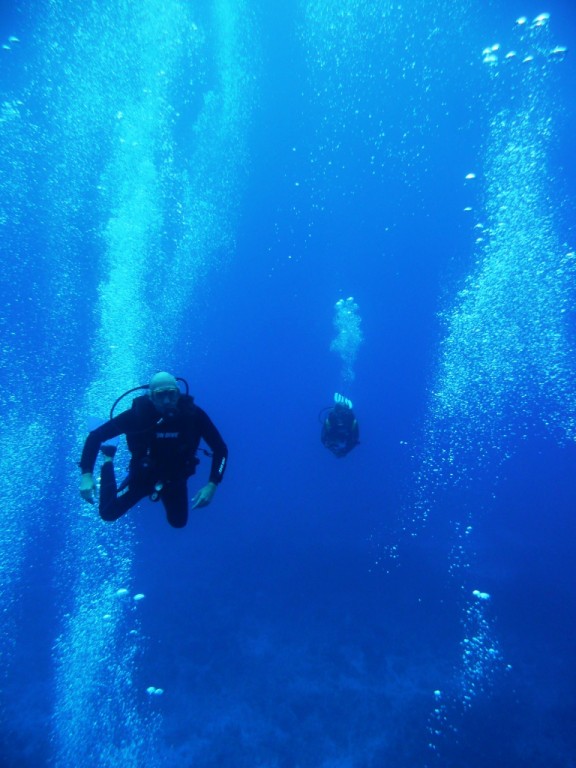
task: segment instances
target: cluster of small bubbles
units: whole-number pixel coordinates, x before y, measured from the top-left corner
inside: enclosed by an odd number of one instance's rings
[[[10,35],[8,38],[7,42],[2,43],[1,48],[4,50],[10,50],[16,45],[20,43],[20,39],[14,35]]]
[[[409,8],[399,3],[359,3],[355,0],[301,0],[302,20],[299,26],[300,38],[307,57],[309,98],[321,106],[322,120],[317,120],[311,128],[317,135],[310,154],[310,188],[315,196],[312,206],[322,206],[336,188],[341,195],[352,196],[358,192],[362,172],[371,178],[404,176],[408,186],[417,185],[419,173],[426,172],[427,163],[423,162],[432,129],[436,129],[432,105],[447,104],[443,96],[456,72],[459,55],[458,44],[463,45],[470,24],[469,3],[423,2],[418,4],[418,24],[411,23]],[[462,34],[452,36],[450,45],[445,45],[442,36],[448,14]],[[391,206],[396,202],[391,194],[382,203]],[[350,180],[350,167],[355,167],[356,184]]]
[[[122,532],[108,529],[111,534],[98,541],[103,528],[93,517],[80,525],[74,533],[82,535],[84,548],[75,553],[80,560],[81,578],[76,582],[70,610],[63,616],[64,626],[55,646],[57,702],[55,709],[57,765],[68,765],[80,757],[87,764],[95,754],[100,764],[113,765],[120,763],[132,766],[151,763],[146,756],[155,753],[155,738],[160,722],[156,712],[139,712],[137,704],[140,698],[133,682],[133,671],[137,658],[142,654],[142,639],[137,622],[136,600],[144,595],[120,584],[129,582],[132,559],[132,526],[123,526]],[[117,733],[121,727],[126,735],[121,746],[114,744],[113,732]],[[97,731],[94,735],[86,731],[86,717]],[[115,699],[121,695],[121,706],[117,708]],[[108,723],[111,716],[115,716],[115,724]]]
[[[418,496],[413,531],[418,521],[423,525],[445,496],[478,481],[495,456],[497,465],[511,455],[519,442],[538,429],[561,439],[575,435],[576,394],[573,379],[575,356],[566,317],[573,305],[574,251],[560,240],[554,226],[554,208],[549,187],[554,178],[548,166],[548,152],[556,105],[549,84],[554,62],[562,58],[566,49],[549,43],[547,14],[521,25],[521,39],[509,56],[498,44],[485,49],[484,54],[501,106],[491,116],[485,167],[465,174],[465,192],[471,196],[481,181],[485,203],[479,215],[477,200],[468,200],[464,210],[470,216],[476,259],[475,267],[456,298],[455,306],[444,315],[447,333],[442,345],[416,484]],[[451,523],[454,537],[449,559],[449,570],[466,596],[456,703],[468,710],[476,697],[490,690],[498,673],[507,667],[494,634],[490,592],[467,587],[474,554],[472,546],[474,523],[471,509],[461,506]],[[429,722],[430,748],[438,756],[438,742],[449,724],[446,719],[447,696],[435,692],[435,706]]]
[[[372,557],[372,562],[368,570],[371,573],[376,571],[390,573],[391,569],[399,566],[400,562],[400,554],[399,545],[395,543],[382,544],[375,535],[371,535],[369,539],[375,551]]]
[[[333,322],[338,335],[331,342],[330,349],[340,356],[342,364],[342,378],[344,382],[354,381],[355,375],[354,367],[359,347],[363,341],[363,335],[361,329],[361,319],[358,306],[352,296],[345,299],[341,299],[336,302]]]
[[[449,718],[447,698],[441,690],[437,689],[433,693],[434,698],[432,711],[428,718],[427,728],[429,741],[428,742],[428,748],[439,757],[439,742],[449,730],[454,730]]]
[[[451,577],[456,578],[461,582],[463,573],[470,569],[473,555],[470,539],[473,531],[473,526],[462,521],[456,520],[453,523],[453,532],[455,541],[452,545],[449,558],[449,565],[448,570]]]
[[[533,19],[532,26],[533,28],[545,26],[549,22],[550,18],[550,14],[546,12],[540,14]],[[526,25],[527,21],[526,17],[521,17],[516,21],[520,25]]]
[[[567,52],[567,47],[560,45],[551,46],[545,37],[539,36],[540,31],[548,28],[550,16],[547,12],[537,15],[530,24],[525,16],[517,19],[516,24],[518,29],[526,34],[521,35],[518,48],[509,50],[504,53],[501,44],[497,43],[487,47],[482,51],[483,63],[493,67],[503,64],[519,61],[524,64],[530,64],[539,60],[543,57],[556,60],[562,60]]]
[[[123,587],[116,590],[116,596],[121,598],[128,597],[130,593],[128,589]],[[137,603],[144,599],[145,595],[142,593],[138,593],[133,595],[133,601]]]
[[[97,179],[99,249],[105,252],[95,269],[97,286],[92,367],[97,373],[87,390],[81,411],[97,414],[130,384],[142,381],[142,363],[174,356],[161,326],[149,320],[159,306],[166,325],[176,329],[198,288],[198,282],[231,249],[234,218],[246,165],[247,125],[254,105],[255,59],[251,48],[250,17],[243,2],[216,4],[213,24],[218,45],[208,45],[190,16],[196,11],[182,3],[92,3],[75,10],[55,0],[40,35],[53,43],[46,47],[45,82],[53,107],[47,119],[62,155],[55,164],[68,183],[54,184],[55,205],[70,218]],[[141,707],[133,681],[141,640],[136,620],[145,594],[129,590],[135,541],[131,519],[114,526],[103,525],[94,511],[74,508],[68,533],[66,593],[73,596],[56,649],[55,764],[152,765],[144,754],[158,729],[158,720]],[[191,79],[203,105],[193,123],[179,126],[178,83]],[[149,686],[149,696],[160,697],[163,688]],[[214,75],[208,73],[208,57],[213,55]],[[71,198],[71,205],[62,200],[61,189]],[[126,734],[118,746],[119,732]]]
[[[493,682],[496,673],[504,667],[502,654],[493,632],[492,624],[487,615],[487,609],[492,596],[487,592],[475,589],[472,593],[473,600],[469,602],[465,612],[464,625],[464,638],[462,642],[462,667],[460,679],[461,700],[464,708],[469,708],[474,698],[488,689]]]
[[[0,123],[20,118],[20,109],[23,105],[22,100],[14,100],[10,101],[4,101],[0,106]]]
[[[60,760],[65,764],[64,755],[81,755],[100,748],[84,734],[85,744],[81,745],[76,741],[84,733],[83,718],[77,715],[80,706],[84,717],[90,717],[93,723],[98,722],[103,713],[111,714],[108,698],[97,694],[102,691],[122,691],[127,704],[130,700],[130,662],[134,657],[137,635],[132,634],[124,628],[126,615],[116,595],[118,590],[104,580],[104,588],[99,596],[92,585],[91,598],[78,600],[65,618],[65,628],[56,645],[55,651],[58,663],[56,722],[68,723],[68,730],[58,728],[56,733]],[[86,587],[91,581],[89,574],[85,572],[83,582]],[[99,727],[100,739],[104,731]],[[123,633],[128,641],[123,643]],[[133,725],[137,725],[132,715]]]
[[[53,453],[48,432],[40,422],[29,423],[29,413],[26,409],[27,404],[21,404],[7,410],[3,395],[0,403],[3,407],[4,428],[0,437],[0,475],[3,479],[4,498],[0,507],[0,613],[2,620],[0,631],[0,655],[4,658],[3,673],[7,671],[8,662],[15,635],[15,617],[13,610],[18,601],[18,585],[21,578],[28,547],[44,526],[44,520],[47,516],[45,490],[45,478],[50,475],[49,458]]]
[[[483,220],[477,216],[473,226],[478,265],[458,294],[454,309],[444,315],[448,332],[442,344],[437,383],[432,394],[431,436],[438,436],[445,428],[444,438],[458,458],[455,465],[463,477],[473,456],[483,460],[496,452],[502,457],[510,455],[510,446],[536,426],[568,435],[576,408],[576,395],[572,382],[574,352],[566,317],[573,300],[574,263],[571,249],[561,244],[554,229],[552,199],[548,189],[552,176],[546,162],[555,105],[548,89],[548,69],[542,68],[537,78],[531,69],[514,75],[514,88],[504,106],[491,120],[486,168],[484,172],[486,205]],[[548,26],[548,15],[540,15],[529,27],[527,36],[536,51],[549,50],[541,38]],[[477,173],[467,173],[466,182],[475,182]]]

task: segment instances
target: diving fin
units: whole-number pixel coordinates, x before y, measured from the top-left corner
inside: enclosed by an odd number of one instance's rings
[[[334,393],[334,403],[350,409],[354,408],[353,407],[352,401],[342,395],[338,393]]]

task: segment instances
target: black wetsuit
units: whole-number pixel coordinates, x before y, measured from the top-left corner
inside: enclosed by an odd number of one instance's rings
[[[343,457],[353,449],[359,442],[359,429],[356,417],[351,409],[337,404],[329,413],[323,423],[321,435],[321,440],[324,446],[333,453],[336,457]]]
[[[217,484],[222,480],[228,456],[227,448],[220,434],[206,413],[194,404],[192,396],[181,395],[175,408],[167,415],[160,415],[148,396],[136,397],[131,407],[88,434],[79,464],[82,473],[92,473],[100,445],[124,433],[131,455],[128,476],[117,488],[113,462],[102,463],[99,511],[102,518],[107,521],[117,520],[144,497],[154,495],[163,502],[169,523],[174,527],[185,527],[188,517],[187,478],[194,474],[198,463],[196,455],[200,440],[204,440],[213,453],[209,481]]]

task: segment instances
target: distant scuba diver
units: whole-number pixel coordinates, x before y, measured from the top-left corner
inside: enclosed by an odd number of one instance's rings
[[[359,442],[359,431],[358,422],[352,409],[352,402],[336,392],[334,396],[334,406],[321,412],[322,422],[321,443],[338,458],[345,457]],[[323,416],[327,410],[327,415]]]
[[[203,439],[212,451],[212,459],[209,482],[198,491],[191,503],[191,509],[207,506],[211,501],[218,485],[222,480],[228,457],[227,447],[218,431],[206,413],[193,402],[187,382],[166,372],[158,372],[152,378],[149,384],[134,388],[121,395],[112,406],[109,420],[89,433],[84,445],[79,466],[82,472],[79,495],[93,505],[95,485],[93,471],[99,449],[104,457],[101,472],[99,512],[104,521],[115,521],[146,496],[153,501],[162,501],[170,525],[176,528],[185,527],[188,517],[188,501],[187,478],[194,474],[199,461],[196,454]],[[117,446],[109,442],[121,434],[125,435],[131,456],[127,478],[117,487],[113,461]],[[147,389],[149,393],[134,398],[131,408],[114,417],[114,409],[123,397],[140,389]],[[180,391],[179,381],[185,385],[185,394]]]

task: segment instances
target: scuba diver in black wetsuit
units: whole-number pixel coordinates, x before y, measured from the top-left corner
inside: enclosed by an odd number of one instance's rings
[[[134,398],[131,408],[113,417],[114,408],[124,395],[119,398],[112,408],[109,420],[88,434],[79,464],[82,472],[80,494],[84,500],[94,504],[95,481],[92,475],[99,449],[104,456],[101,472],[99,512],[104,521],[115,521],[147,495],[152,501],[162,501],[170,525],[177,528],[185,527],[188,517],[188,502],[187,479],[194,474],[199,461],[195,456],[202,439],[212,451],[212,462],[208,483],[198,491],[191,504],[191,509],[208,506],[223,476],[227,461],[228,450],[220,434],[206,413],[194,403],[185,380],[186,394],[181,393],[177,378],[166,372],[159,372],[152,377],[150,384],[130,390],[125,395],[138,389],[149,389],[148,394]],[[127,478],[117,487],[112,459],[116,451],[116,446],[107,442],[121,434],[125,435],[131,456]]]
[[[334,405],[329,411],[322,421],[321,441],[325,447],[333,453],[336,457],[341,458],[348,454],[359,442],[359,430],[358,423],[352,408],[352,402],[336,392],[334,396]]]

